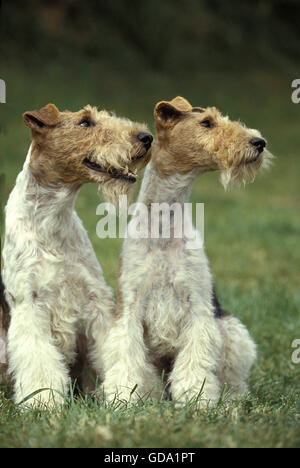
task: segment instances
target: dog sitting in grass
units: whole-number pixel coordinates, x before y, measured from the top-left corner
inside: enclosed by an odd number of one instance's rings
[[[235,317],[223,311],[215,294],[213,280],[207,257],[203,248],[189,248],[190,239],[184,235],[180,238],[174,236],[175,222],[171,212],[174,203],[180,204],[183,212],[184,205],[189,199],[193,183],[206,172],[220,170],[222,183],[226,187],[232,183],[240,184],[253,180],[258,170],[268,165],[270,154],[265,150],[266,142],[258,131],[249,129],[238,122],[232,122],[215,108],[194,107],[183,98],[178,97],[169,102],[163,101],[155,105],[154,115],[157,133],[157,143],[152,152],[152,160],[146,169],[138,201],[147,208],[143,220],[138,221],[149,231],[140,238],[127,237],[124,242],[120,264],[118,317],[113,326],[104,347],[105,380],[103,388],[109,400],[116,398],[136,400],[160,385],[161,373],[168,376],[169,391],[176,402],[196,401],[201,406],[216,405],[225,383],[233,399],[247,393],[247,378],[256,357],[256,347],[245,326]],[[167,238],[152,236],[153,218],[151,212],[154,204],[163,204],[170,206],[171,235]],[[192,225],[192,219],[182,218],[182,222]],[[136,220],[134,215],[127,230]],[[197,232],[192,228],[196,238]]]
[[[14,382],[14,400],[18,403],[50,406],[64,401],[68,393],[71,370],[78,369],[76,362],[82,361],[85,369],[88,363],[101,381],[103,366],[102,346],[115,312],[115,304],[111,288],[105,282],[102,271],[86,232],[74,209],[75,201],[82,185],[90,182],[99,186],[99,190],[109,199],[115,199],[118,194],[128,193],[137,181],[137,173],[149,162],[152,137],[145,126],[88,106],[77,112],[60,112],[55,105],[49,104],[39,110],[23,113],[24,122],[32,131],[32,142],[23,169],[9,198],[6,208],[6,229],[3,255],[5,295],[10,308],[10,322],[7,341],[9,370]]]

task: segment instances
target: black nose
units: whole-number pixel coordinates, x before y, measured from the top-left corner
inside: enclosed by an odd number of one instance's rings
[[[147,133],[141,133],[137,135],[137,137],[144,145],[147,150],[150,148],[153,141],[153,136],[151,134]]]
[[[254,138],[250,140],[250,143],[257,148],[260,153],[263,152],[263,151],[266,146],[266,141],[264,139],[260,138]]]

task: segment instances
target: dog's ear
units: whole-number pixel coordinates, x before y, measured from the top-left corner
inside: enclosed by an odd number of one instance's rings
[[[180,96],[175,97],[173,100],[169,102],[178,110],[184,112],[191,112],[193,108],[191,104],[184,98]]]
[[[164,125],[168,124],[173,123],[177,120],[182,116],[182,112],[178,111],[175,107],[168,102],[166,101],[161,101],[155,106],[154,113],[154,118],[156,122]]]
[[[192,111],[193,108],[187,100],[179,96],[170,101],[161,101],[155,106],[154,113],[155,122],[165,125],[172,124],[174,123],[185,114]]]
[[[59,123],[61,118],[60,113],[56,106],[53,104],[49,104],[44,107],[38,110],[28,111],[23,114],[24,123],[35,132],[40,133],[45,133],[50,128],[55,126]]]
[[[205,108],[197,107],[193,107],[192,110],[192,112],[196,112],[201,113],[205,112]]]

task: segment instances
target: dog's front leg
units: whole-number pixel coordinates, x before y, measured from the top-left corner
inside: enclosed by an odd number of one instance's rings
[[[109,298],[104,307],[102,303],[102,308],[94,306],[94,311],[86,320],[85,334],[87,338],[87,343],[88,361],[92,367],[96,379],[94,380],[93,391],[95,388],[95,384],[101,384],[104,379],[104,364],[103,360],[104,344],[107,338],[109,331],[111,328],[114,314],[115,304],[112,298]],[[92,382],[88,379],[82,379],[87,381],[82,384],[87,388],[89,388]]]
[[[190,322],[184,327],[179,340],[179,351],[175,361],[174,366],[169,378],[171,386],[171,390],[172,398],[179,404],[195,400],[200,407],[215,406],[219,399],[221,390],[219,381],[217,374],[221,357],[222,343],[220,332],[217,326],[216,321],[213,317],[197,316],[191,315]]]
[[[155,369],[149,360],[146,347],[144,341],[144,332],[142,322],[135,315],[133,311],[134,307],[127,308],[123,309],[123,315],[117,319],[109,334],[104,347],[105,378],[103,388],[106,398],[111,401],[117,398],[121,400],[131,401],[136,401],[150,393],[154,393],[159,384],[159,379]]]
[[[63,356],[54,344],[51,332],[49,315],[39,308],[31,304],[21,304],[11,310],[11,321],[8,333],[8,349],[9,371],[14,380],[14,399],[16,403],[21,403],[23,407],[34,405],[41,407],[52,407],[57,403],[62,403],[67,393],[69,380],[68,375],[68,371]]]

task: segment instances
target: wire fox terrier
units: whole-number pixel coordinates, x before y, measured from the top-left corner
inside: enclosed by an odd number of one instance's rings
[[[115,302],[111,288],[106,284],[102,271],[86,232],[74,209],[75,201],[80,187],[85,183],[94,182],[107,198],[114,198],[120,193],[127,193],[137,180],[137,172],[143,168],[149,160],[152,137],[145,125],[132,122],[89,106],[77,112],[59,112],[55,105],[49,104],[40,110],[23,113],[25,124],[32,129],[32,141],[23,170],[19,175],[6,207],[6,229],[3,255],[4,261],[3,277],[6,297],[11,311],[11,318],[7,339],[9,371],[13,378],[16,403],[26,399],[26,403],[49,404],[62,401],[68,392],[71,367],[77,371],[77,361],[89,362],[96,374],[101,379],[103,366],[102,355],[102,345],[115,312]],[[46,389],[36,395],[32,394],[41,389]]]
[[[215,405],[219,399],[225,382],[233,398],[247,393],[247,379],[251,367],[256,357],[256,347],[244,325],[236,318],[223,311],[215,294],[213,280],[204,248],[188,249],[188,238],[151,238],[151,223],[150,208],[153,203],[168,203],[171,211],[175,201],[183,206],[188,200],[195,180],[207,171],[221,170],[221,180],[225,186],[235,182],[240,183],[253,180],[258,169],[267,165],[271,155],[265,150],[266,142],[258,131],[250,129],[221,115],[217,109],[193,107],[184,98],[178,97],[170,102],[160,102],[156,105],[154,113],[158,141],[152,152],[152,160],[146,169],[138,201],[147,206],[145,226],[150,219],[147,238],[125,238],[121,259],[119,286],[119,306],[118,317],[111,330],[104,349],[105,376],[103,389],[109,399],[113,399],[116,394],[122,399],[136,399],[160,384],[162,370],[167,376],[168,388],[172,398],[178,402],[196,399],[200,405]]]

